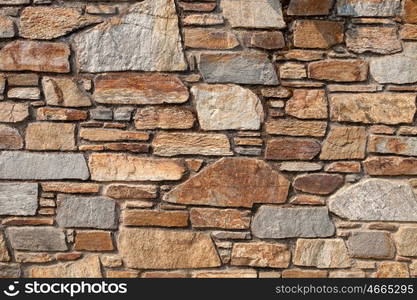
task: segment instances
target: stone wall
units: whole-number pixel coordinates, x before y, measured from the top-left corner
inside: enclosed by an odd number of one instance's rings
[[[0,0],[0,277],[408,277],[417,276],[417,128],[415,124],[417,84],[417,0],[221,0],[89,0]]]

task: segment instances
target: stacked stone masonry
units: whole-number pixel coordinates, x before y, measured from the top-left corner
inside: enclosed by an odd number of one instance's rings
[[[0,277],[184,277],[195,278],[236,277],[417,277],[417,127],[416,118],[417,74],[417,0],[94,0],[0,0]]]

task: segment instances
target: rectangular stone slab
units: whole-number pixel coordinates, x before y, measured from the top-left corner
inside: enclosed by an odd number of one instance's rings
[[[35,215],[38,207],[38,183],[0,183],[0,215]]]

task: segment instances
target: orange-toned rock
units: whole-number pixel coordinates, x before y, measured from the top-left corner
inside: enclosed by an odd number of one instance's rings
[[[283,34],[279,31],[256,31],[254,32],[246,32],[243,36],[243,42],[249,47],[259,48],[271,50],[274,49],[280,49],[285,47],[285,40]]]
[[[323,144],[322,151],[320,155],[320,159],[325,160],[355,159],[362,159],[365,157],[366,137],[366,131],[365,127],[358,127],[332,126],[329,133]]]
[[[216,29],[200,28],[184,28],[184,45],[189,48],[195,48],[218,49],[216,50],[225,49],[232,49],[240,45],[235,35],[231,32],[223,30]]]
[[[401,27],[400,34],[400,38],[403,40],[417,40],[417,25],[413,24],[405,24]]]
[[[285,111],[288,114],[301,119],[326,119],[328,115],[327,104],[327,99],[324,90],[314,90],[298,89],[293,91],[293,95],[291,99],[286,102]]]
[[[255,203],[282,203],[286,201],[288,193],[289,183],[285,177],[271,168],[268,164],[260,160],[245,158],[224,158],[204,169],[184,183],[178,186],[169,192],[164,196],[164,200],[168,202],[183,204],[205,205],[225,207],[251,207]]]
[[[26,149],[35,150],[58,150],[62,151],[75,149],[75,124],[56,123],[48,122],[38,122],[36,123],[30,123],[26,130]]]
[[[44,72],[67,73],[70,71],[69,59],[70,51],[69,46],[63,43],[41,42],[22,40],[19,41],[14,41],[7,44],[0,51],[0,70],[9,71],[33,71]]]
[[[309,77],[313,79],[334,81],[339,82],[348,82],[363,81],[367,80],[368,74],[368,65],[366,61],[362,60],[329,60],[325,61],[314,62],[310,63],[308,67]]]
[[[4,225],[19,226],[24,226],[31,225],[35,226],[40,225],[53,225],[54,221],[54,219],[53,218],[35,217],[9,217],[2,220],[2,224]]]
[[[293,198],[290,201],[291,204],[304,205],[325,205],[326,203],[326,199],[322,197],[311,195],[304,194],[301,194],[297,195]]]
[[[107,270],[106,273],[106,277],[109,278],[135,278],[139,277],[139,272],[134,270]]]
[[[195,120],[193,113],[189,109],[182,107],[173,106],[167,107],[156,107],[155,106],[143,108],[138,110],[135,116],[135,127],[138,129],[155,129],[159,128],[166,129],[188,129],[193,127]]]
[[[85,120],[88,118],[88,114],[86,111],[80,110],[60,108],[42,107],[36,110],[36,119],[39,120],[43,120],[66,121],[78,121]]]
[[[188,227],[188,211],[166,211],[144,210],[124,210],[122,216],[123,221],[122,221],[125,226],[150,226],[173,227]]]
[[[270,243],[262,242],[253,242],[251,243],[235,243],[233,247],[231,258],[231,265],[250,266],[262,267],[281,268],[286,268],[289,266],[291,255],[290,251],[288,251],[287,245],[281,244]]]
[[[323,195],[326,195],[331,193],[342,186],[344,182],[344,177],[340,175],[334,175],[328,174],[322,173],[324,174],[312,174],[302,175],[295,178],[293,185],[296,190],[302,191],[308,193]]]
[[[149,139],[149,133],[132,131],[128,131],[115,129],[105,129],[85,128],[80,129],[80,137],[85,140],[92,141],[121,141],[125,140],[132,141],[145,141]]]
[[[98,75],[95,80],[95,86],[94,99],[96,102],[110,104],[151,104],[174,103],[182,103],[187,101],[189,97],[189,93],[187,88],[178,77],[172,75],[150,74],[141,75],[135,74],[119,74],[114,74]]]
[[[410,276],[407,264],[406,263],[396,262],[383,262],[378,265],[376,276],[378,278],[409,278]]]
[[[306,48],[319,48],[326,49],[332,46],[343,42],[344,32],[344,24],[345,23],[341,22],[318,20],[296,20],[294,26],[294,38],[293,42],[295,47]]]
[[[323,121],[305,121],[294,119],[275,119],[269,120],[266,124],[266,132],[273,135],[278,135],[301,136],[308,136],[321,137],[325,135],[327,126],[327,122]]]
[[[89,165],[92,180],[103,181],[153,181],[176,180],[181,179],[185,171],[181,161],[174,159],[160,159],[144,158],[131,155],[121,154],[101,154],[95,153],[90,156]]]
[[[321,147],[320,143],[316,140],[312,139],[308,139],[292,138],[286,137],[288,138],[279,138],[271,139],[267,142],[265,158],[272,160],[310,160],[314,158],[320,151]]]
[[[188,276],[186,272],[182,271],[148,271],[150,272],[145,272],[141,274],[141,278],[187,278]]]
[[[197,11],[208,12],[213,11],[216,7],[216,3],[205,3],[183,2],[179,2],[179,6],[185,11]]]
[[[77,82],[74,78],[61,76],[57,77],[48,77],[46,76],[42,78],[42,85],[45,96],[46,103],[52,106],[75,107],[87,107],[91,106],[91,101],[90,97],[86,92]]]
[[[46,192],[72,193],[98,193],[100,188],[100,184],[90,183],[81,183],[61,182],[45,182],[41,184],[42,186],[42,190]]]
[[[169,230],[145,228],[121,228],[119,235],[118,243],[121,256],[126,266],[131,268],[146,269],[179,269],[194,268],[217,267],[221,265],[220,260],[214,245],[209,235],[205,233],[175,230]]]
[[[149,152],[149,146],[148,144],[136,143],[105,143],[107,144],[96,145],[98,144],[90,145],[83,145],[79,146],[79,150],[84,151],[127,151],[135,153],[145,153]]]
[[[235,229],[248,229],[250,224],[250,211],[243,211],[235,209],[226,209],[204,208],[192,208],[190,211],[190,217],[191,223],[194,228],[212,228]]]
[[[325,171],[331,173],[333,172],[338,173],[360,173],[361,169],[361,165],[360,162],[357,162],[346,161],[342,162],[334,162],[326,166]]]
[[[417,158],[411,158],[395,156],[375,156],[367,158],[364,162],[364,169],[366,174],[373,175],[391,176],[408,175],[417,175]]]
[[[48,253],[42,252],[38,253],[34,253],[22,252],[15,251],[14,254],[15,257],[17,262],[24,263],[45,263],[50,262],[55,260],[54,256]]]
[[[74,250],[97,251],[110,251],[114,250],[113,242],[112,239],[111,232],[101,231],[77,231],[75,238]]]
[[[324,15],[328,15],[333,5],[334,0],[291,0],[287,12],[288,15],[307,16]]]
[[[283,270],[282,274],[282,278],[327,278],[328,274],[328,271],[322,270],[317,270],[297,269],[286,269],[288,270]]]
[[[256,270],[252,269],[227,269],[225,270],[206,270],[194,271],[191,276],[194,278],[257,278],[257,274]]]
[[[158,197],[158,191],[157,186],[151,185],[138,185],[116,184],[112,184],[107,187],[104,192],[104,195],[116,199],[153,199]]]
[[[406,23],[417,23],[417,2],[414,0],[405,0],[404,5],[404,13],[403,17]]]
[[[369,140],[368,145],[368,151],[371,152],[376,153],[397,154],[411,156],[417,156],[417,151],[416,147],[417,143],[417,137],[408,137],[388,136],[384,136],[372,135]]]
[[[0,122],[13,123],[24,121],[29,115],[29,108],[27,104],[26,103],[8,102],[10,101],[5,102],[4,101],[0,102]]]

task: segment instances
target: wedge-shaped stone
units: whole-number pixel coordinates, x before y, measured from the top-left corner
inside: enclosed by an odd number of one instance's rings
[[[410,123],[413,121],[416,110],[416,95],[408,93],[360,93],[358,94],[353,93],[349,94],[334,94],[330,96],[330,102],[331,120],[341,122],[357,122],[370,124],[379,123],[391,125],[402,123]]]
[[[9,251],[6,245],[6,242],[3,231],[2,233],[1,231],[0,236],[0,261],[4,262],[6,261],[10,261],[11,257],[10,256]]]
[[[155,137],[152,143],[155,155],[164,156],[187,155],[199,154],[200,155],[210,155],[223,156],[232,155],[230,148],[230,143],[228,137],[223,134],[205,134],[201,133],[163,132],[159,132]]]
[[[275,171],[267,164],[263,161],[254,159],[244,158],[223,158],[200,172],[189,180],[165,194],[164,200],[168,202],[184,204],[204,205],[226,207],[251,207],[255,203],[281,203],[285,202],[288,194],[289,183],[287,179],[279,173]]]
[[[27,7],[21,12],[19,32],[22,37],[30,39],[53,39],[64,35],[75,30],[92,24],[101,22],[101,18],[89,15],[82,15],[80,10],[72,8],[46,7]]]
[[[65,234],[63,230],[58,228],[37,226],[38,227],[9,227],[6,229],[6,233],[10,241],[12,248],[16,250],[43,251],[64,251],[68,249],[65,240]]]
[[[173,230],[129,228],[123,228],[120,230],[118,242],[120,253],[125,264],[128,268],[149,269],[166,269],[218,267],[222,265],[214,245],[209,235],[199,232],[194,232]]]
[[[287,268],[289,265],[291,257],[291,253],[288,249],[287,245],[283,244],[272,243],[262,242],[254,242],[250,243],[234,243],[231,256],[231,265],[244,266],[266,267],[277,268]]]
[[[283,18],[281,5],[280,1],[258,0],[247,1],[245,0],[221,0],[221,8],[225,17],[230,23],[232,27],[259,28],[284,28],[286,25]]]
[[[341,239],[297,239],[296,247],[293,258],[293,264],[300,266],[313,266],[319,268],[347,268],[351,266],[351,262],[348,251],[343,240]]]
[[[262,104],[258,97],[251,90],[235,85],[217,85],[200,84],[193,87],[191,91],[196,102],[196,107],[198,115],[199,123],[202,129],[207,130],[225,130],[229,129],[250,130],[258,130],[264,117]]]
[[[385,17],[396,16],[400,12],[401,6],[401,0],[337,0],[336,9],[337,7],[337,14],[343,16],[366,17]]]
[[[248,51],[250,52],[218,53],[203,53],[200,55],[199,66],[200,71],[205,81],[209,83],[229,83],[252,84],[274,85],[279,83],[278,82],[277,76],[275,68],[265,53],[254,51]]]
[[[154,159],[138,157],[132,155],[118,154],[96,154],[91,154],[89,161],[89,165],[91,172],[92,179],[99,181],[153,181],[176,180],[181,179],[185,171],[185,169],[179,160],[159,159]]]
[[[370,61],[370,73],[377,82],[382,83],[391,83],[400,84],[413,83],[417,82],[417,42],[403,42],[403,52],[389,56],[379,57],[373,57]]]
[[[69,46],[63,43],[41,42],[22,40],[8,43],[0,50],[0,70],[9,71],[33,71],[44,72],[67,73],[70,71],[69,59],[70,51]]]
[[[6,179],[10,180],[14,179],[23,180],[37,180],[74,179],[85,180],[89,178],[89,171],[84,156],[81,154],[69,153],[37,153],[15,152],[4,151],[0,155],[0,179]]]
[[[181,71],[187,69],[187,64],[184,57],[178,25],[178,19],[174,0],[147,0],[131,5],[127,12],[118,17],[114,17],[106,22],[75,36],[75,42],[77,62],[81,71],[86,72],[129,71]]]
[[[326,237],[331,236],[335,233],[335,228],[329,217],[328,209],[323,207],[315,208],[284,208],[273,206],[261,206],[258,210],[253,220],[251,227],[253,235],[260,238],[269,238],[273,239],[299,237]]]
[[[28,276],[34,278],[102,278],[99,257],[96,255],[92,255],[73,262],[63,263],[53,265],[49,266],[33,266],[28,269]]]
[[[56,221],[60,227],[82,227],[106,229],[116,228],[117,224],[116,215],[116,204],[115,200],[104,197],[87,197],[65,196],[58,202]]]
[[[386,136],[371,136],[368,143],[368,151],[371,152],[378,153],[397,154],[411,156],[417,156],[417,137],[408,137]]]
[[[348,187],[341,189],[337,193],[330,197],[328,202],[330,211],[343,218],[355,221],[417,221],[417,200],[410,185],[406,182],[378,179],[367,179]]]
[[[172,75],[152,74],[141,75],[141,74],[107,74],[97,76],[95,80],[95,89],[93,97],[96,102],[108,104],[151,104],[174,103],[182,103],[187,101],[189,97],[189,93],[187,88],[178,77]]]
[[[35,215],[38,207],[38,183],[0,183],[0,215]]]
[[[46,102],[49,105],[53,106],[74,107],[86,107],[91,106],[91,101],[89,97],[85,91],[79,86],[75,80],[68,77],[43,77],[42,84]]]

